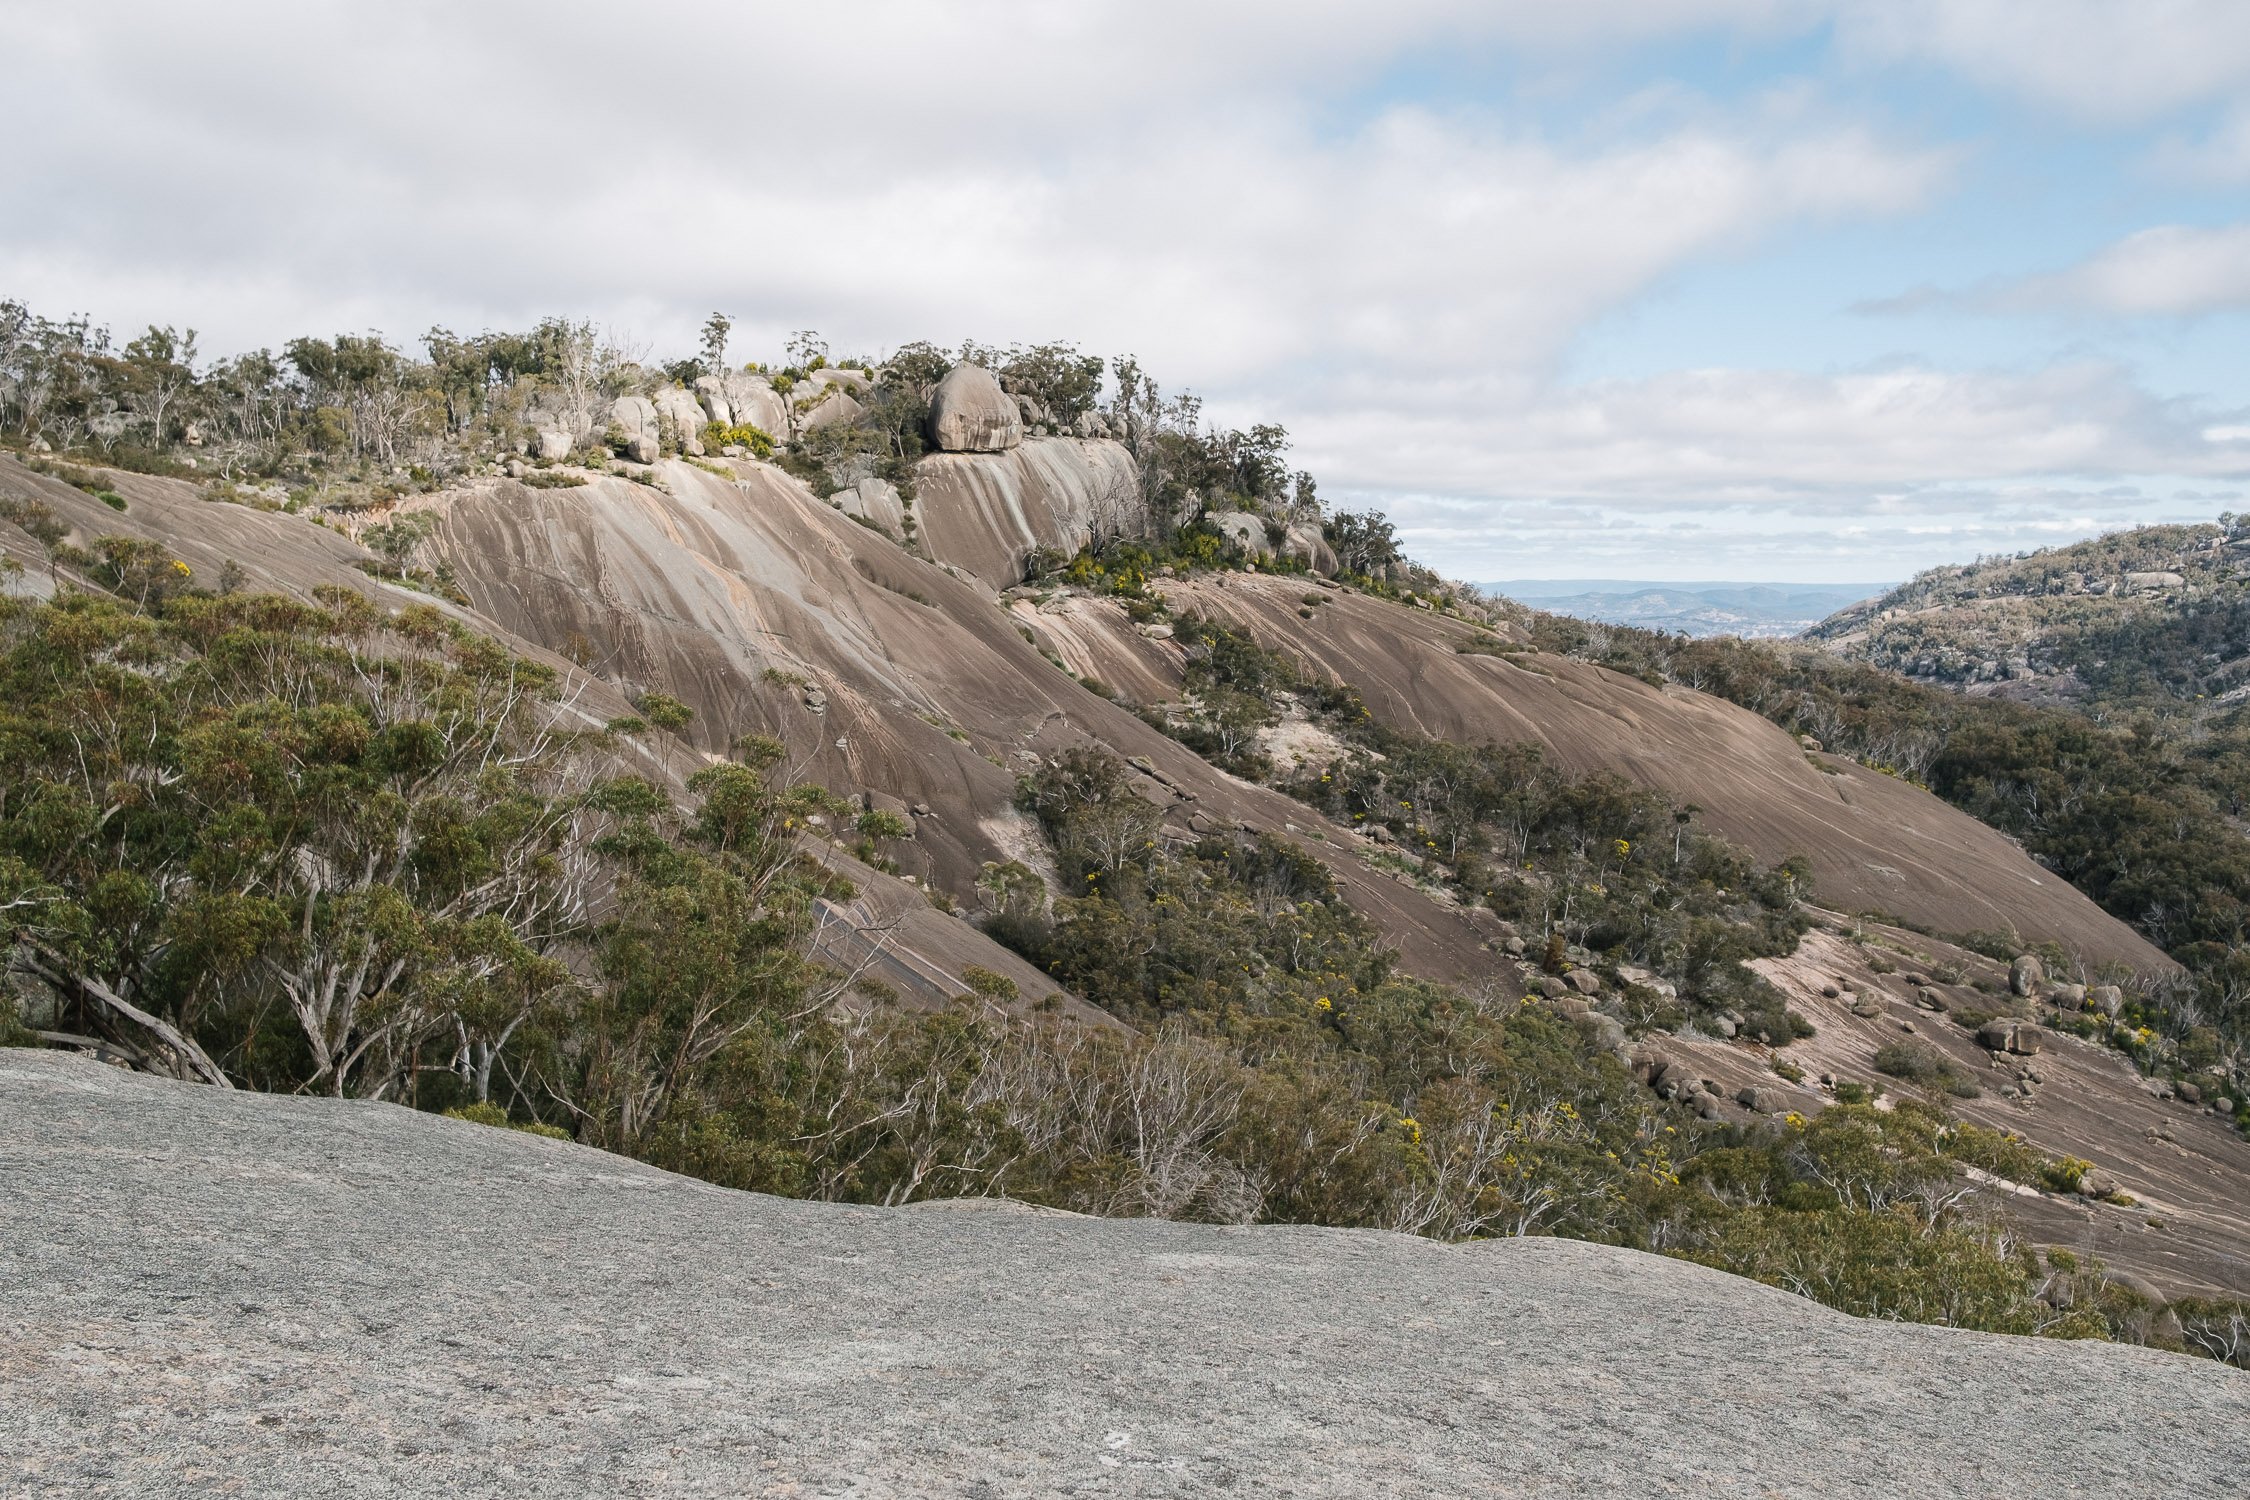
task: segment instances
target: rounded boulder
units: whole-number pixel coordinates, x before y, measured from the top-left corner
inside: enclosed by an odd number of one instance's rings
[[[940,451],[969,453],[1006,451],[1021,445],[1025,431],[1015,400],[1003,391],[991,372],[976,364],[957,364],[938,384],[931,400],[930,437]]]

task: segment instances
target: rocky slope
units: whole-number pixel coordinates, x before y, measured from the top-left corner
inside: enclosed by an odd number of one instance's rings
[[[55,1053],[0,1052],[0,1275],[13,1290],[0,1317],[0,1441],[12,1495],[191,1495],[218,1489],[343,1495],[1191,1495],[1226,1489],[1311,1496],[1668,1494],[2125,1495],[2236,1493],[2250,1483],[2250,1376],[2178,1355],[1858,1321],[1746,1281],[1653,1256],[1546,1239],[1447,1247],[1379,1233],[1090,1220],[981,1203],[886,1211],[798,1203],[713,1188],[582,1147],[376,1104],[244,1095],[157,1081]]]
[[[709,754],[754,731],[782,737],[804,777],[921,811],[904,871],[967,907],[980,865],[1029,853],[1031,832],[1009,805],[1016,773],[1044,753],[1092,740],[1149,763],[1149,791],[1186,828],[1195,818],[1309,835],[1320,820],[1294,801],[1227,776],[1053,666],[1039,647],[1133,702],[1177,695],[1180,649],[1136,631],[1115,601],[1067,597],[1050,609],[994,607],[1030,548],[1072,549],[1125,463],[1115,443],[1049,438],[993,454],[934,454],[916,507],[927,558],[766,464],[659,462],[643,476],[537,490],[502,478],[411,502],[436,513],[433,547],[474,605],[463,618],[551,661],[579,666],[585,705],[624,713],[623,694],[661,689],[698,710],[690,738]],[[2011,928],[2104,961],[2162,968],[2162,955],[1990,830],[1912,787],[1838,760],[1813,761],[1772,724],[1720,700],[1539,653],[1461,654],[1471,628],[1459,620],[1337,588],[1307,610],[1305,579],[1234,573],[1166,582],[1174,610],[1224,618],[1362,690],[1375,713],[1397,725],[1464,742],[1538,740],[1571,770],[1609,769],[1702,807],[1710,827],[1766,860],[1808,855],[1822,899],[1845,909],[1876,909],[1946,930]],[[152,537],[212,576],[231,558],[258,584],[301,593],[329,581],[407,601],[428,598],[369,579],[351,542],[296,517],[208,503],[182,481],[121,475],[128,513],[0,459],[10,485],[39,494],[85,535],[114,530]],[[1458,913],[1364,867],[1345,829],[1308,842],[1421,973],[1466,978],[1491,968],[1481,933]]]
[[[1927,1096],[1956,1118],[2034,1140],[2045,1153],[2088,1163],[2086,1189],[2076,1193],[2042,1191],[2039,1184],[1987,1181],[1984,1196],[2043,1243],[2069,1249],[2168,1295],[2250,1292],[2250,1156],[2229,1121],[2204,1098],[2186,1099],[2162,1082],[2145,1078],[2117,1053],[2065,1031],[2084,1004],[2067,985],[2028,998],[2011,995],[2009,966],[1926,935],[1829,913],[1790,956],[1751,962],[1813,1024],[1814,1034],[1781,1052],[1694,1032],[1653,1041],[1640,1052],[1643,1073],[1655,1073],[1665,1059],[1724,1102],[1812,1114],[1837,1096],[1837,1083],[1881,1087],[1894,1097]],[[1876,1065],[1880,1049],[1899,1042],[1946,1059],[1967,1086],[1951,1092],[1889,1076]],[[1988,1016],[2018,1024],[2016,1050],[1996,1050],[1979,1037]],[[1802,1071],[1794,1082],[1771,1070],[1777,1061]]]
[[[942,1003],[973,964],[1014,978],[1029,1005],[1056,993],[1052,983],[964,920],[986,861],[1046,862],[1037,828],[1011,807],[1016,775],[1056,750],[1093,741],[1129,757],[1174,836],[1237,826],[1282,834],[1322,861],[1415,973],[1521,992],[1523,970],[1494,947],[1492,919],[1377,867],[1378,846],[1277,793],[1224,774],[1124,707],[1178,696],[1184,657],[1162,629],[1137,627],[1116,599],[1013,588],[1026,549],[1069,550],[1100,517],[1122,450],[1099,439],[1033,439],[998,453],[947,453],[925,460],[915,502],[919,549],[856,490],[823,500],[775,467],[744,459],[699,464],[673,460],[551,489],[496,476],[408,502],[433,517],[431,548],[471,603],[464,607],[369,576],[369,556],[340,533],[295,516],[206,501],[190,483],[115,475],[122,514],[74,487],[0,459],[0,478],[47,501],[83,538],[116,531],[157,540],[205,577],[237,564],[250,585],[300,594],[343,585],[396,605],[433,602],[565,674],[567,712],[592,725],[629,713],[635,694],[660,689],[698,711],[685,733],[632,740],[637,768],[677,780],[749,732],[780,737],[796,774],[909,816],[915,837],[898,847],[899,879],[845,862],[862,895],[825,912],[821,944],[919,1004]],[[2164,956],[1991,830],[1906,783],[1803,748],[1763,718],[1708,696],[1488,639],[1470,621],[1300,576],[1237,572],[1164,580],[1174,611],[1223,619],[1360,692],[1391,725],[1464,742],[1535,740],[1569,770],[1609,769],[1700,807],[1705,824],[1766,860],[1807,855],[1820,899],[1843,911],[1881,910],[1946,932],[1985,927],[2057,943],[2087,964],[2163,968]],[[2172,1211],[2181,1231],[2156,1242],[2134,1230],[2104,1253],[2171,1286],[2250,1289],[2238,1206],[2250,1177],[2239,1139],[2213,1144],[2211,1181],[2164,1186],[2168,1148],[2133,1125],[2080,1139],[2050,1106],[2014,1123],[2045,1150],[2090,1156]],[[1739,1088],[1773,1081],[1758,1048],[1689,1037],[1679,1044],[1720,1087],[1721,1114],[1746,1118]],[[1846,1045],[1862,1023],[1786,982],[1783,987],[1820,1029],[1813,1046]],[[2085,1120],[2132,1120],[2129,1079],[2087,1082]],[[26,538],[0,525],[0,542],[27,564],[17,588],[42,588],[46,570]],[[2079,1243],[2079,1226],[2056,1219],[2055,1242]],[[1122,702],[1089,691],[1076,678],[1100,679]]]

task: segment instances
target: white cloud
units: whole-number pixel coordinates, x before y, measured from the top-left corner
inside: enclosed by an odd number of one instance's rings
[[[2161,142],[2153,153],[2153,164],[2168,177],[2193,184],[2233,184],[2250,181],[2250,103],[2237,103],[2200,132],[2175,133]]]
[[[21,9],[20,97],[8,108],[42,119],[41,149],[0,160],[0,194],[31,210],[0,240],[0,273],[18,294],[132,318],[197,316],[213,343],[275,339],[308,323],[373,322],[396,334],[577,310],[684,343],[706,310],[723,306],[765,340],[812,323],[859,347],[914,337],[1079,338],[1097,348],[1137,350],[1171,378],[1211,386],[1292,361],[1406,361],[1434,370],[1537,366],[1584,325],[1695,256],[1742,247],[1790,222],[1896,213],[1924,201],[1948,169],[1944,152],[1893,146],[1847,123],[1710,116],[1567,147],[1483,114],[1387,105],[1337,117],[1328,106],[1420,45],[1581,45],[1596,29],[1565,7],[1418,2],[1376,12],[1358,4],[935,6],[870,1],[852,6],[600,9],[589,5],[315,9],[239,5],[224,32],[179,8]],[[1608,29],[1634,35],[1779,13],[1770,0],[1646,0],[1605,10]]]
[[[2106,121],[2144,120],[2239,94],[2250,85],[2250,7],[2237,0],[1909,0],[1838,0],[1838,26],[1846,46],[1875,61],[1918,59],[1950,67],[1980,82],[2052,104],[2084,118]]]
[[[1385,90],[1419,61],[1598,62],[1629,44],[1702,32],[1801,34],[1835,7],[1796,0],[1505,0],[1022,3],[855,0],[853,4],[597,6],[585,0],[313,6],[265,0],[205,6],[0,0],[11,70],[0,119],[20,148],[0,157],[0,292],[113,320],[195,322],[214,351],[333,329],[520,326],[552,312],[596,317],[681,350],[713,306],[736,315],[742,354],[771,354],[790,329],[820,327],[841,350],[871,352],[909,338],[1072,339],[1104,353],[1136,352],[1167,384],[1199,387],[1229,420],[1282,419],[1332,492],[1390,497],[1450,567],[1534,508],[1555,537],[1585,534],[1653,560],[1695,545],[1778,559],[1846,545],[1836,519],[1849,514],[1867,546],[1920,526],[1962,535],[1966,489],[2065,474],[2242,475],[2238,413],[2177,414],[2099,365],[2011,375],[1903,367],[1833,375],[1712,369],[1561,389],[1553,373],[1578,334],[1704,259],[1748,251],[1795,227],[1912,214],[1950,182],[1952,150],[1886,138],[1789,80],[1738,106],[1651,86],[1562,136],[1501,110],[1400,103]],[[2156,110],[2228,85],[2234,21],[2176,6],[2136,34],[2105,42],[2108,9],[2065,0],[2031,9],[1964,0],[1906,27],[1839,0],[1862,56],[1921,56],[2082,108],[2091,56],[2113,53],[2120,110]],[[2230,297],[2223,249],[2172,246],[2168,281],[2088,262],[2086,297]],[[2002,56],[2009,24],[2070,54],[2031,62]],[[2191,22],[2208,33],[2199,57],[2173,35]]]
[[[1360,404],[1315,406],[1299,421],[1303,441],[1342,487],[1446,494],[1473,499],[1586,497],[1622,507],[1706,503],[1882,507],[1895,495],[1947,479],[1986,481],[2032,476],[2141,474],[2250,475],[2250,430],[2150,397],[2114,366],[2086,361],[2026,373],[1946,371],[1911,365],[1823,376],[1785,371],[1713,369],[1515,394],[1477,383],[1364,392]]]
[[[1299,418],[1299,429],[1336,495],[1388,509],[1420,551],[1459,576],[1709,576],[1709,557],[1724,554],[1736,576],[1868,578],[1909,572],[1931,560],[1933,540],[1952,552],[2043,546],[2061,516],[2098,515],[2106,526],[2215,514],[2233,491],[2183,488],[2181,476],[2250,480],[2250,426],[2151,397],[2110,365],[2078,362],[2026,373],[1941,371],[1915,365],[1818,376],[1795,372],[1714,369],[1524,393],[1472,387],[1404,392]],[[2091,535],[2072,519],[2060,531]]]
[[[2120,315],[2189,315],[2250,306],[2250,224],[2220,227],[2160,226],[2137,232],[2073,267],[2056,273],[2023,279],[1992,292],[1987,301],[2003,308],[2060,308]]]

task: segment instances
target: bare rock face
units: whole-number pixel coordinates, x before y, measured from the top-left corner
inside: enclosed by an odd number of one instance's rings
[[[701,456],[705,450],[699,434],[707,416],[700,402],[684,388],[670,387],[658,392],[653,402],[661,422],[670,429],[681,451],[694,456]]]
[[[903,534],[905,512],[901,492],[889,481],[870,476],[861,478],[853,487],[840,491],[832,497],[847,513],[895,537]]]
[[[725,373],[715,378],[716,392],[727,408],[729,425],[752,425],[773,438],[786,438],[790,430],[789,404],[764,376],[738,371]],[[721,420],[716,410],[711,411],[714,420]],[[707,394],[706,407],[711,402]]]
[[[1302,562],[1310,571],[1326,576],[1332,576],[1338,569],[1338,560],[1317,523],[1297,522],[1287,526],[1281,548],[1281,555]]]
[[[1021,445],[1025,429],[1015,401],[1002,388],[991,372],[978,365],[965,363],[955,366],[938,384],[931,401],[930,436],[939,451],[959,453],[1002,452]]]
[[[1249,512],[1237,511],[1211,512],[1206,518],[1230,543],[1248,557],[1265,558],[1274,555],[1263,518]]]
[[[924,548],[933,560],[968,573],[995,591],[1021,580],[1026,556],[1038,550],[1071,556],[1099,530],[1132,529],[1145,521],[1137,471],[1126,448],[1113,442],[1034,437],[1002,453],[945,453],[926,455],[918,464],[916,513]]]
[[[709,375],[696,378],[693,388],[696,396],[709,420],[724,425],[733,425],[733,412],[721,378]]]
[[[654,463],[659,455],[661,426],[656,407],[649,399],[637,396],[623,396],[613,401],[609,414],[609,425],[623,433],[625,457],[639,463]]]
[[[1619,1495],[2234,1495],[2250,1465],[2250,1377],[2206,1362],[2140,1348],[1995,1336],[1850,1318],[1777,1290],[1665,1257],[1550,1238],[1447,1246],[1389,1233],[1076,1218],[985,1199],[882,1209],[790,1201],[716,1188],[573,1144],[362,1101],[268,1097],[158,1081],[61,1054],[0,1050],[0,1282],[10,1289],[0,1364],[0,1441],[14,1494],[207,1494],[218,1475],[243,1494],[546,1496],[759,1494],[1010,1497]]]
[[[851,395],[851,388],[841,383],[832,383],[816,388],[826,390],[829,394],[798,416],[798,430],[808,431],[839,423],[849,423],[864,414],[865,407]]]

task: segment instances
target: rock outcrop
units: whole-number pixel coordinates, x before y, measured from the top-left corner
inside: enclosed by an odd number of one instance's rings
[[[2250,1468],[2250,1378],[2207,1362],[2140,1349],[1855,1320],[1776,1290],[1660,1256],[1548,1238],[1443,1246],[1387,1233],[1084,1219],[980,1200],[884,1210],[781,1200],[712,1187],[580,1146],[374,1103],[251,1095],[159,1081],[61,1054],[0,1050],[0,1281],[10,1288],[0,1363],[0,1446],[16,1493],[447,1495],[761,1494],[930,1496],[1289,1494],[1310,1497],[1637,1494],[2152,1496],[2238,1493]]]
[[[1207,514],[1206,519],[1240,554],[1253,559],[1269,558],[1274,554],[1263,518],[1253,513],[1241,511],[1218,511]]]
[[[625,456],[638,463],[654,463],[661,453],[661,426],[656,407],[649,399],[638,396],[622,396],[613,401],[609,414],[609,426],[622,434]]]
[[[732,406],[735,424],[754,426],[775,438],[786,437],[789,426],[787,401],[764,376],[737,373],[725,377],[725,389]]]
[[[798,431],[808,431],[835,424],[853,422],[865,413],[865,408],[851,393],[851,388],[840,383],[814,387],[814,396],[808,397],[797,417]]]
[[[836,493],[831,499],[847,513],[894,537],[903,536],[905,509],[900,490],[887,480],[870,476],[861,478],[853,486]]]
[[[1331,577],[1338,571],[1339,563],[1319,524],[1310,522],[1296,522],[1286,526],[1281,555],[1301,562],[1310,571]]]
[[[675,386],[660,390],[652,400],[663,428],[668,430],[679,450],[693,456],[701,456],[705,450],[699,435],[707,416],[702,405],[687,389]]]
[[[969,573],[994,591],[1020,581],[1028,555],[1042,551],[1068,557],[1090,542],[1098,527],[1115,533],[1136,528],[1141,504],[1138,473],[1128,452],[1116,443],[1036,437],[1001,453],[944,453],[924,457],[917,470],[917,516],[925,549],[934,560]]]
[[[938,451],[950,453],[990,453],[1011,450],[1024,441],[1024,425],[1017,405],[987,368],[965,362],[954,367],[936,386],[931,401],[929,436]]]

